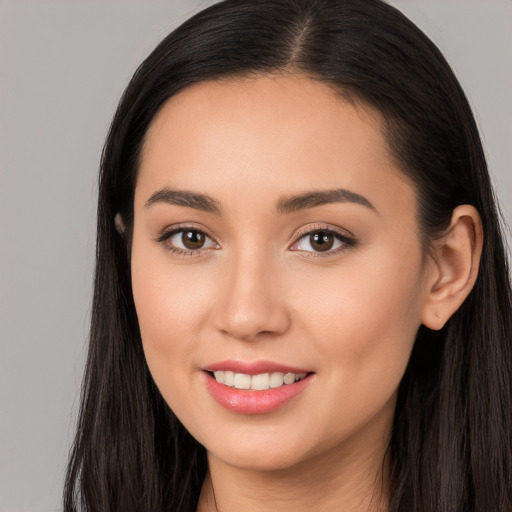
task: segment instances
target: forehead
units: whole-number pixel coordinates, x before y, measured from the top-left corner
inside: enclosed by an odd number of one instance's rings
[[[302,152],[306,152],[311,148],[327,147],[333,142],[341,147],[372,143],[373,150],[384,150],[386,145],[381,128],[381,118],[378,113],[358,103],[349,102],[333,89],[324,83],[300,75],[282,76],[269,75],[250,78],[238,78],[201,82],[188,87],[169,99],[156,115],[146,135],[142,158],[150,157],[165,146],[187,142],[200,143],[202,149],[207,149],[208,143],[219,143],[234,135],[231,130],[236,128],[236,142],[233,146],[233,153],[242,146],[246,154],[259,143],[265,143],[268,155],[278,147],[281,153],[288,149],[298,150],[292,145],[300,138],[311,141]],[[344,125],[350,125],[350,130],[345,130],[341,137],[340,130]]]
[[[326,84],[301,76],[266,76],[203,82],[190,86],[168,100],[160,110],[148,130],[142,152],[136,194],[142,200],[160,187],[189,188],[212,195],[224,196],[228,191],[248,189],[254,192],[264,190],[267,196],[300,193],[306,190],[344,187],[356,193],[375,195],[374,201],[379,203],[382,195],[411,195],[413,191],[395,165],[388,151],[380,114],[361,104],[348,101]]]

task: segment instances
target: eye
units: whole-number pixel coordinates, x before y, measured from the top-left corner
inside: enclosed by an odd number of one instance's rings
[[[203,248],[212,244],[212,240],[204,233],[200,231],[196,230],[182,230],[175,232],[170,238],[169,236],[169,241],[175,246],[182,249],[189,250],[197,250]]]
[[[175,253],[189,255],[196,253],[203,249],[207,249],[216,246],[215,242],[203,231],[193,228],[177,228],[163,234],[158,240],[158,242],[164,243],[167,249]]]
[[[299,238],[292,247],[292,250],[298,250],[307,252],[322,253],[335,253],[345,248],[355,246],[357,241],[343,234],[330,229],[316,229],[306,233]]]

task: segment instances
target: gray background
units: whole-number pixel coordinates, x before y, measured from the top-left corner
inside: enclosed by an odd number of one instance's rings
[[[209,1],[106,0],[81,2],[77,0],[0,0],[0,512],[59,511],[63,475],[74,424],[86,342],[93,267],[96,187],[96,176],[102,144],[119,96],[137,65],[167,32]],[[397,0],[392,2],[403,10],[436,42],[453,66],[474,107],[494,179],[508,223],[512,225],[512,60],[512,1],[506,0]]]

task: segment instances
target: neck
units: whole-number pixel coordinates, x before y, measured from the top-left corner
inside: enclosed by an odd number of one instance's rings
[[[387,512],[388,465],[386,457],[387,440],[378,443],[355,446],[352,441],[349,453],[345,446],[338,446],[318,456],[299,462],[288,468],[266,471],[234,467],[223,462],[212,454],[208,453],[209,470],[204,483],[197,512],[230,512],[242,510],[250,510],[254,512],[276,511],[287,512],[302,510],[367,512]]]

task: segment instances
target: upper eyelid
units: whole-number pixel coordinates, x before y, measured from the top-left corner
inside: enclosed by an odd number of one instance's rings
[[[293,235],[292,239],[294,243],[303,237],[309,235],[313,233],[322,231],[332,233],[338,235],[342,237],[354,239],[357,238],[351,232],[345,229],[325,224],[315,224],[317,225],[301,228]]]
[[[202,226],[195,225],[194,223],[186,223],[182,224],[173,225],[169,226],[160,231],[159,235],[157,237],[157,241],[162,241],[169,238],[172,235],[179,232],[188,230],[193,231],[198,231],[204,234],[217,244],[219,243],[217,236],[208,229]]]

